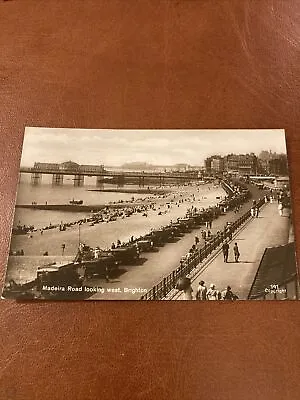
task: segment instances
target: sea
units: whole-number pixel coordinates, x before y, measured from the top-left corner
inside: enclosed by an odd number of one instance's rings
[[[68,204],[72,199],[83,200],[83,205],[97,205],[108,204],[112,202],[125,201],[130,201],[134,196],[134,199],[143,199],[151,197],[151,194],[133,193],[107,192],[94,191],[96,189],[110,189],[108,190],[121,189],[115,184],[104,183],[100,187],[96,187],[96,177],[85,177],[84,186],[79,187],[75,187],[73,177],[64,177],[63,185],[56,186],[52,184],[52,175],[43,175],[41,182],[37,185],[32,185],[30,174],[21,174],[19,179],[16,204],[19,205],[26,205],[34,203],[40,204],[57,205]],[[53,225],[75,221],[89,216],[90,212],[75,212],[47,210],[43,210],[16,208],[13,226],[22,225],[32,225],[38,229],[42,228],[51,224]],[[136,190],[140,188],[136,185],[127,185],[123,187],[126,190]]]

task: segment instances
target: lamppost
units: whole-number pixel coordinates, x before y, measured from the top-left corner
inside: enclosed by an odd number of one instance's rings
[[[78,229],[78,248],[80,247],[81,239],[81,226],[82,222],[79,222]]]

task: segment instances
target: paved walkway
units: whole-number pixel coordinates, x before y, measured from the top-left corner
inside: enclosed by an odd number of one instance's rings
[[[196,275],[192,280],[193,295],[196,294],[198,284],[200,280],[204,280],[207,287],[212,283],[217,287],[215,288],[221,291],[225,289],[227,285],[231,286],[233,292],[237,294],[240,299],[247,299],[250,289],[259,265],[262,256],[266,247],[270,247],[282,245],[288,243],[289,229],[289,219],[286,213],[280,218],[277,207],[277,203],[270,204],[268,203],[262,207],[259,218],[254,218],[243,227],[230,243],[229,258],[228,263],[224,263],[223,258],[223,254],[221,250],[218,253],[207,266],[203,268],[203,271]],[[235,242],[239,245],[240,259],[238,263],[234,262],[233,247]],[[183,295],[179,294],[172,299],[183,300]]]
[[[94,300],[102,299],[109,300],[138,300],[145,292],[149,290],[172,271],[178,267],[181,257],[186,254],[194,243],[195,234],[201,238],[201,231],[203,227],[199,229],[195,229],[190,233],[185,234],[181,239],[174,243],[167,243],[164,247],[160,247],[158,252],[154,253],[142,253],[140,258],[146,258],[142,265],[127,267],[123,274],[119,278],[112,280],[108,283],[101,279],[94,278],[88,281],[88,286],[101,286],[105,291],[104,293],[98,292],[89,299]],[[252,203],[252,199],[257,199],[263,196],[263,192],[254,187],[251,187],[253,197],[249,202],[242,205],[238,213],[230,212],[213,221],[211,232],[214,233],[219,230],[222,230],[226,222],[232,222],[248,211]],[[144,292],[124,292],[124,288],[133,289],[139,288],[144,290]],[[204,244],[202,238],[199,244],[200,246]],[[115,288],[116,292],[107,291]]]

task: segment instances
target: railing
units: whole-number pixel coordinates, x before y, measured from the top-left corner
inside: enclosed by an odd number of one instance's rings
[[[232,196],[234,193],[234,191],[228,183],[223,180],[222,179],[221,184],[222,188],[226,191],[228,195]]]
[[[199,264],[203,262],[215,249],[228,238],[231,239],[234,232],[243,224],[248,220],[251,215],[251,210],[249,209],[246,213],[239,218],[223,231],[218,234],[209,241],[204,244],[200,249],[196,249],[194,253],[187,260],[180,263],[180,265],[167,276],[161,280],[158,284],[152,287],[146,294],[141,297],[141,300],[162,300],[171,290],[175,288],[178,279],[187,275]],[[259,202],[255,205],[260,208],[264,203],[264,199],[257,201]]]

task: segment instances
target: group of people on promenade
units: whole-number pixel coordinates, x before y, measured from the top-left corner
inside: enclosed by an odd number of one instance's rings
[[[272,203],[276,201],[277,201],[278,204],[278,208],[279,216],[283,216],[284,214],[284,209],[286,208],[290,208],[290,194],[288,190],[286,189],[282,189],[275,191],[271,189],[271,190],[269,195],[265,195],[264,198],[265,203],[269,202]]]
[[[210,284],[209,289],[206,288],[205,281],[201,280],[197,289],[195,297],[196,300],[204,301],[207,300],[228,300],[233,301],[238,299],[237,295],[233,293],[230,286],[228,286],[222,291],[217,290],[214,283]]]
[[[210,284],[208,288],[206,286],[204,281],[200,281],[195,294],[193,292],[190,279],[188,278],[183,278],[186,283],[181,286],[176,286],[177,289],[183,291],[183,299],[186,300],[237,300],[238,296],[233,292],[230,286],[228,286],[222,291],[218,290],[214,284]],[[230,241],[232,238],[232,234],[231,223],[226,223],[223,233],[219,231],[215,234],[225,233],[222,245],[222,250],[224,263],[228,263],[231,249],[233,254],[234,261],[231,262],[239,263],[240,251],[237,241],[230,248]],[[265,195],[264,198],[265,203],[269,202],[272,203],[276,199],[278,203],[279,216],[283,216],[283,209],[290,207],[290,201],[289,192],[281,190],[275,193],[271,191],[270,195]],[[262,202],[260,201],[253,200],[252,206],[250,210],[251,217],[258,218]],[[207,230],[204,236],[202,233],[202,239],[211,238],[211,232]],[[195,245],[199,245],[199,239],[195,236]],[[233,211],[236,212],[236,207]]]
[[[228,263],[229,252],[230,248],[229,243],[228,241],[225,241],[222,246],[223,258],[225,263]],[[237,263],[239,262],[240,253],[239,248],[237,243],[235,242],[234,246],[233,247],[234,262]]]
[[[178,282],[177,288],[183,290],[183,300],[187,300],[210,301],[221,301],[219,300],[228,301],[234,301],[239,299],[238,295],[233,292],[230,286],[228,286],[223,290],[221,291],[216,288],[215,284],[211,283],[208,289],[203,279],[199,283],[195,294],[194,296],[193,290],[191,284],[191,280],[188,278],[181,278]]]
[[[224,257],[224,262],[228,262],[229,250],[229,246],[228,241],[232,239],[232,223],[227,221],[224,226],[223,230],[218,230],[214,235],[211,230],[213,221],[214,218],[210,215],[207,219],[205,223],[205,228],[201,230],[201,236],[205,243],[208,243],[215,238],[221,237],[222,238],[229,238],[224,243],[222,248]],[[223,211],[225,213],[231,208],[235,213],[240,210],[240,208],[247,198],[246,194],[242,192],[242,187],[235,185],[227,184],[227,187],[224,189],[232,188],[233,193],[232,197],[225,197],[226,207]],[[180,264],[182,265],[187,262],[194,257],[195,253],[199,250],[201,243],[198,235],[196,235],[194,243],[188,252],[188,253],[181,257]],[[239,262],[240,252],[237,243],[235,243],[233,249],[234,258],[235,262]],[[253,204],[258,210],[259,208],[254,199]],[[218,211],[222,210],[222,206],[218,206],[220,207],[216,207]],[[215,211],[212,207],[210,211]],[[216,211],[216,216],[220,213]]]

